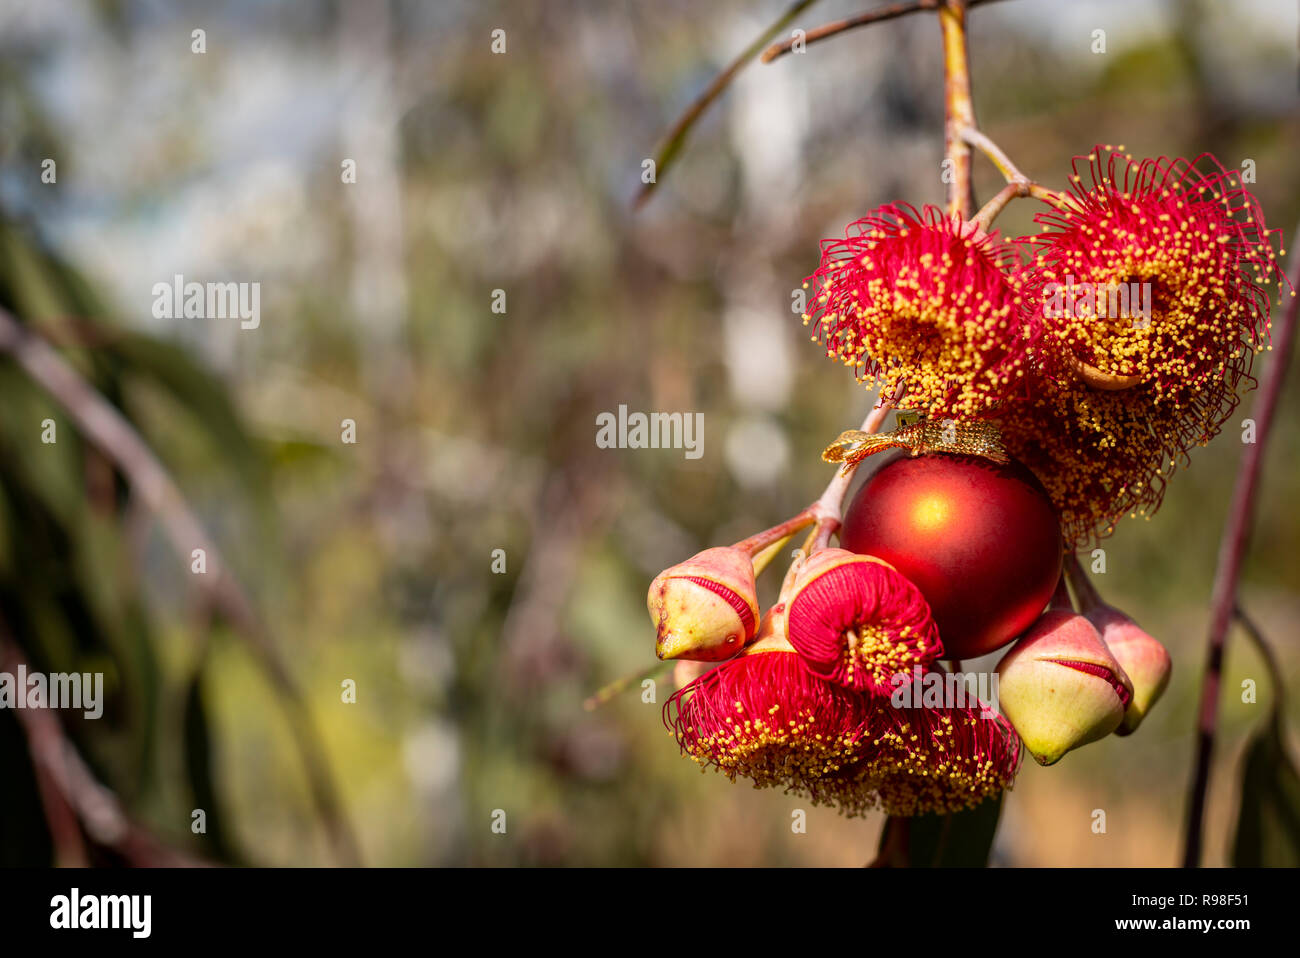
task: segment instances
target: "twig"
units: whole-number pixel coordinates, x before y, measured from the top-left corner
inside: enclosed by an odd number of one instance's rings
[[[859,463],[846,464],[839,470],[814,505],[813,509],[823,515],[837,515]],[[860,431],[873,434],[880,430],[888,413],[893,409],[898,398],[888,399],[882,397],[865,418]]]
[[[761,531],[737,543],[732,547],[756,557],[767,552],[775,543],[788,539],[801,530],[815,523],[818,517],[814,512],[814,506],[810,505],[792,517],[773,527]]]
[[[754,554],[785,537],[811,525],[814,527],[810,537],[811,549],[822,548],[839,526],[842,516],[843,502],[859,463],[851,463],[839,468],[817,500],[783,523],[757,533],[735,544],[734,548]],[[889,412],[895,407],[893,401],[882,398],[872,409],[864,420],[861,431],[869,433],[878,432]]]
[[[700,95],[691,103],[666,134],[655,158],[655,181],[643,183],[634,200],[634,209],[639,210],[649,199],[663,175],[672,164],[690,131],[705,111],[726,89],[735,77],[759,52],[770,40],[817,0],[796,0],[778,20],[769,27],[715,77]]]
[[[1029,183],[1008,183],[976,214],[973,220],[984,233],[989,231],[993,221],[1013,199],[1029,196]]]
[[[1238,603],[1234,608],[1233,615],[1252,640],[1264,661],[1272,683],[1274,703],[1273,714],[1275,720],[1285,714],[1286,689],[1282,679],[1282,671],[1272,648],[1265,638],[1262,631],[1258,625]]]
[[[830,536],[840,527],[844,499],[858,464],[854,463],[839,469],[817,501],[808,506],[789,520],[737,543],[733,547],[754,554],[756,574],[762,571],[758,566],[758,557],[772,554],[786,543],[797,530],[810,527],[808,538],[800,552],[805,555],[828,544]],[[658,663],[641,672],[614,680],[585,700],[584,707],[588,712],[596,709],[645,678],[652,677],[671,663]],[[872,433],[878,432],[893,404],[883,399],[868,414],[862,425],[862,431]],[[788,571],[785,586],[793,582]]]
[[[1022,183],[1028,185],[1031,181],[1018,168],[1002,149],[985,134],[970,125],[959,130],[959,137],[968,144],[978,149],[990,159],[1003,175],[1008,183]]]
[[[94,389],[43,339],[31,333],[6,310],[0,307],[0,353],[8,353],[23,370],[61,404],[89,442],[118,467],[142,502],[158,517],[174,549],[188,566],[194,549],[204,549],[209,573],[194,578],[214,608],[218,608],[261,658],[277,690],[307,770],[313,798],[341,862],[352,865],[359,861],[359,852],[352,831],[341,811],[316,730],[306,715],[301,693],[245,593],[229,572],[215,544],[191,510],[170,475],[126,418]]]
[[[916,12],[936,10],[944,0],[911,0],[881,7],[807,31],[800,39],[807,45],[856,28],[897,18]],[[793,50],[795,43],[794,38],[773,45],[763,52],[761,59],[762,63],[769,63]],[[967,7],[973,7],[996,0],[968,0]]]
[[[1204,814],[1211,770],[1225,642],[1237,602],[1238,582],[1253,521],[1255,500],[1270,432],[1288,365],[1300,301],[1293,293],[1273,343],[1274,359],[1261,377],[1260,393],[1253,410],[1256,427],[1255,442],[1246,446],[1239,469],[1229,512],[1221,540],[1213,589],[1205,668],[1200,699],[1194,773],[1190,787],[1183,861],[1184,867],[1196,867],[1200,863]],[[1290,282],[1293,289],[1300,284],[1300,250],[1293,251]],[[1300,242],[1300,226],[1293,239]]]
[[[14,712],[25,735],[59,863],[68,867],[91,864],[83,834],[99,847],[111,850],[131,865],[147,867],[201,866],[210,863],[169,847],[132,820],[125,813],[115,795],[98,780],[63,732],[59,719],[50,708],[22,708]],[[0,670],[12,673],[28,665],[5,626],[0,622]]]
[[[979,150],[994,163],[1009,185],[1018,187],[1017,197],[1029,196],[1051,203],[1059,208],[1068,205],[1070,201],[1069,195],[1043,186],[1027,177],[995,142],[981,131],[972,127],[966,127],[959,132],[963,141]]]
[[[639,685],[647,679],[656,679],[675,665],[675,661],[669,660],[656,663],[639,672],[624,676],[609,683],[583,701],[584,711],[594,711],[611,701],[626,690]]]
[[[964,221],[970,217],[974,203],[971,169],[971,147],[962,137],[962,131],[976,129],[969,70],[965,22],[967,0],[945,0],[938,13],[943,37],[945,108],[945,155],[951,179],[948,184],[947,213],[960,215]]]

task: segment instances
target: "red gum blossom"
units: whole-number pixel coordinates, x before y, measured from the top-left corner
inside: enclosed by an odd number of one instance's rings
[[[753,610],[746,600],[734,590],[722,583],[702,576],[686,576],[682,578],[698,585],[712,592],[722,598],[731,606],[740,618],[744,632],[744,638],[751,638],[755,633],[755,619]]]
[[[927,665],[940,656],[944,650],[927,604],[917,587],[892,568],[873,560],[859,559],[831,567],[798,587],[789,607],[787,626],[790,641],[815,675],[841,685],[888,695],[893,689],[889,678],[894,674],[910,675],[913,665]],[[850,673],[844,658],[847,631],[877,628],[888,634],[893,653],[877,652],[880,661],[858,660]]]
[[[1045,659],[1048,661],[1102,678],[1110,684],[1120,698],[1123,707],[1127,709],[1132,695],[1127,688],[1121,683],[1113,672],[1105,667],[1091,663],[1074,660],[1054,659]]]

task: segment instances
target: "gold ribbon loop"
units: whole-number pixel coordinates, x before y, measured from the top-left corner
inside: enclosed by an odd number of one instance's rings
[[[852,465],[871,455],[889,448],[909,449],[913,456],[934,452],[980,456],[997,463],[1006,463],[1008,458],[996,423],[985,420],[921,419],[901,426],[887,433],[874,434],[848,429],[822,451],[823,461]]]

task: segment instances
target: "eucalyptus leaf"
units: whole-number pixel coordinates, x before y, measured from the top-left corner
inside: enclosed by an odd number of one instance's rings
[[[984,800],[975,808],[945,815],[933,814],[920,815],[907,819],[890,817],[882,836],[881,854],[885,864],[905,864],[911,867],[987,867],[1000,816],[1002,797]],[[905,827],[907,832],[905,848],[886,849],[886,845],[892,829]]]
[[[1278,723],[1271,720],[1253,736],[1245,752],[1241,780],[1241,799],[1232,857],[1233,865],[1240,867],[1300,867],[1300,777],[1286,750]]]

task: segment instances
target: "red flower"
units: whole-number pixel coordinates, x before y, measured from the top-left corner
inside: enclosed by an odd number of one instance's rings
[[[942,654],[943,648],[928,605],[917,587],[891,566],[875,558],[838,549],[824,549],[813,554],[799,576],[789,602],[787,621],[789,640],[814,675],[846,687],[889,696],[895,687],[893,676],[904,675],[909,682],[915,665],[928,665]]]
[[[944,814],[969,808],[1012,787],[1021,761],[1021,740],[1008,721],[982,704],[941,707],[882,708],[871,759],[862,763],[857,773],[862,781],[872,783],[878,806],[889,815],[908,816],[930,813]]]
[[[1028,365],[1027,351],[1039,336],[1039,320],[1025,308],[1008,269],[1018,264],[1014,252],[971,224],[927,206],[922,214],[909,205],[889,205],[848,226],[845,238],[823,240],[821,266],[804,284],[813,286],[813,302],[803,320],[817,323],[815,339],[825,340],[827,354],[858,370],[860,380],[898,401],[906,391],[908,406],[957,416],[982,414],[993,402],[1021,392]]]
[[[1027,297],[1047,321],[1045,362],[1058,377],[1083,364],[1119,381],[1144,386],[1145,401],[1178,409],[1193,405],[1209,383],[1223,380],[1231,371],[1248,372],[1252,351],[1261,350],[1268,337],[1269,295],[1262,287],[1281,275],[1272,246],[1277,231],[1267,231],[1258,201],[1208,153],[1192,161],[1162,157],[1135,162],[1131,156],[1099,146],[1086,157],[1091,183],[1085,185],[1080,156],[1074,161],[1073,189],[1053,211],[1037,215],[1043,234],[1018,240],[1036,258],[1020,273]]]
[[[756,787],[776,787],[857,816],[876,808],[900,815],[956,811],[1011,787],[1020,762],[1019,740],[1007,721],[977,704],[895,707],[888,697],[857,692],[814,676],[784,635],[784,607],[777,605],[765,617],[758,641],[737,657],[705,673],[672,696],[664,707],[664,723],[673,731],[683,751],[703,766],[714,766],[730,779],[749,778]]]
[[[758,641],[737,657],[713,669],[673,695],[665,705],[664,718],[684,751],[703,766],[713,765],[734,781],[737,775],[751,779],[756,787],[780,786],[820,803],[837,804],[830,778],[859,758],[871,740],[868,719],[872,710],[870,699],[812,676],[785,638],[783,607],[778,605],[765,616]]]

